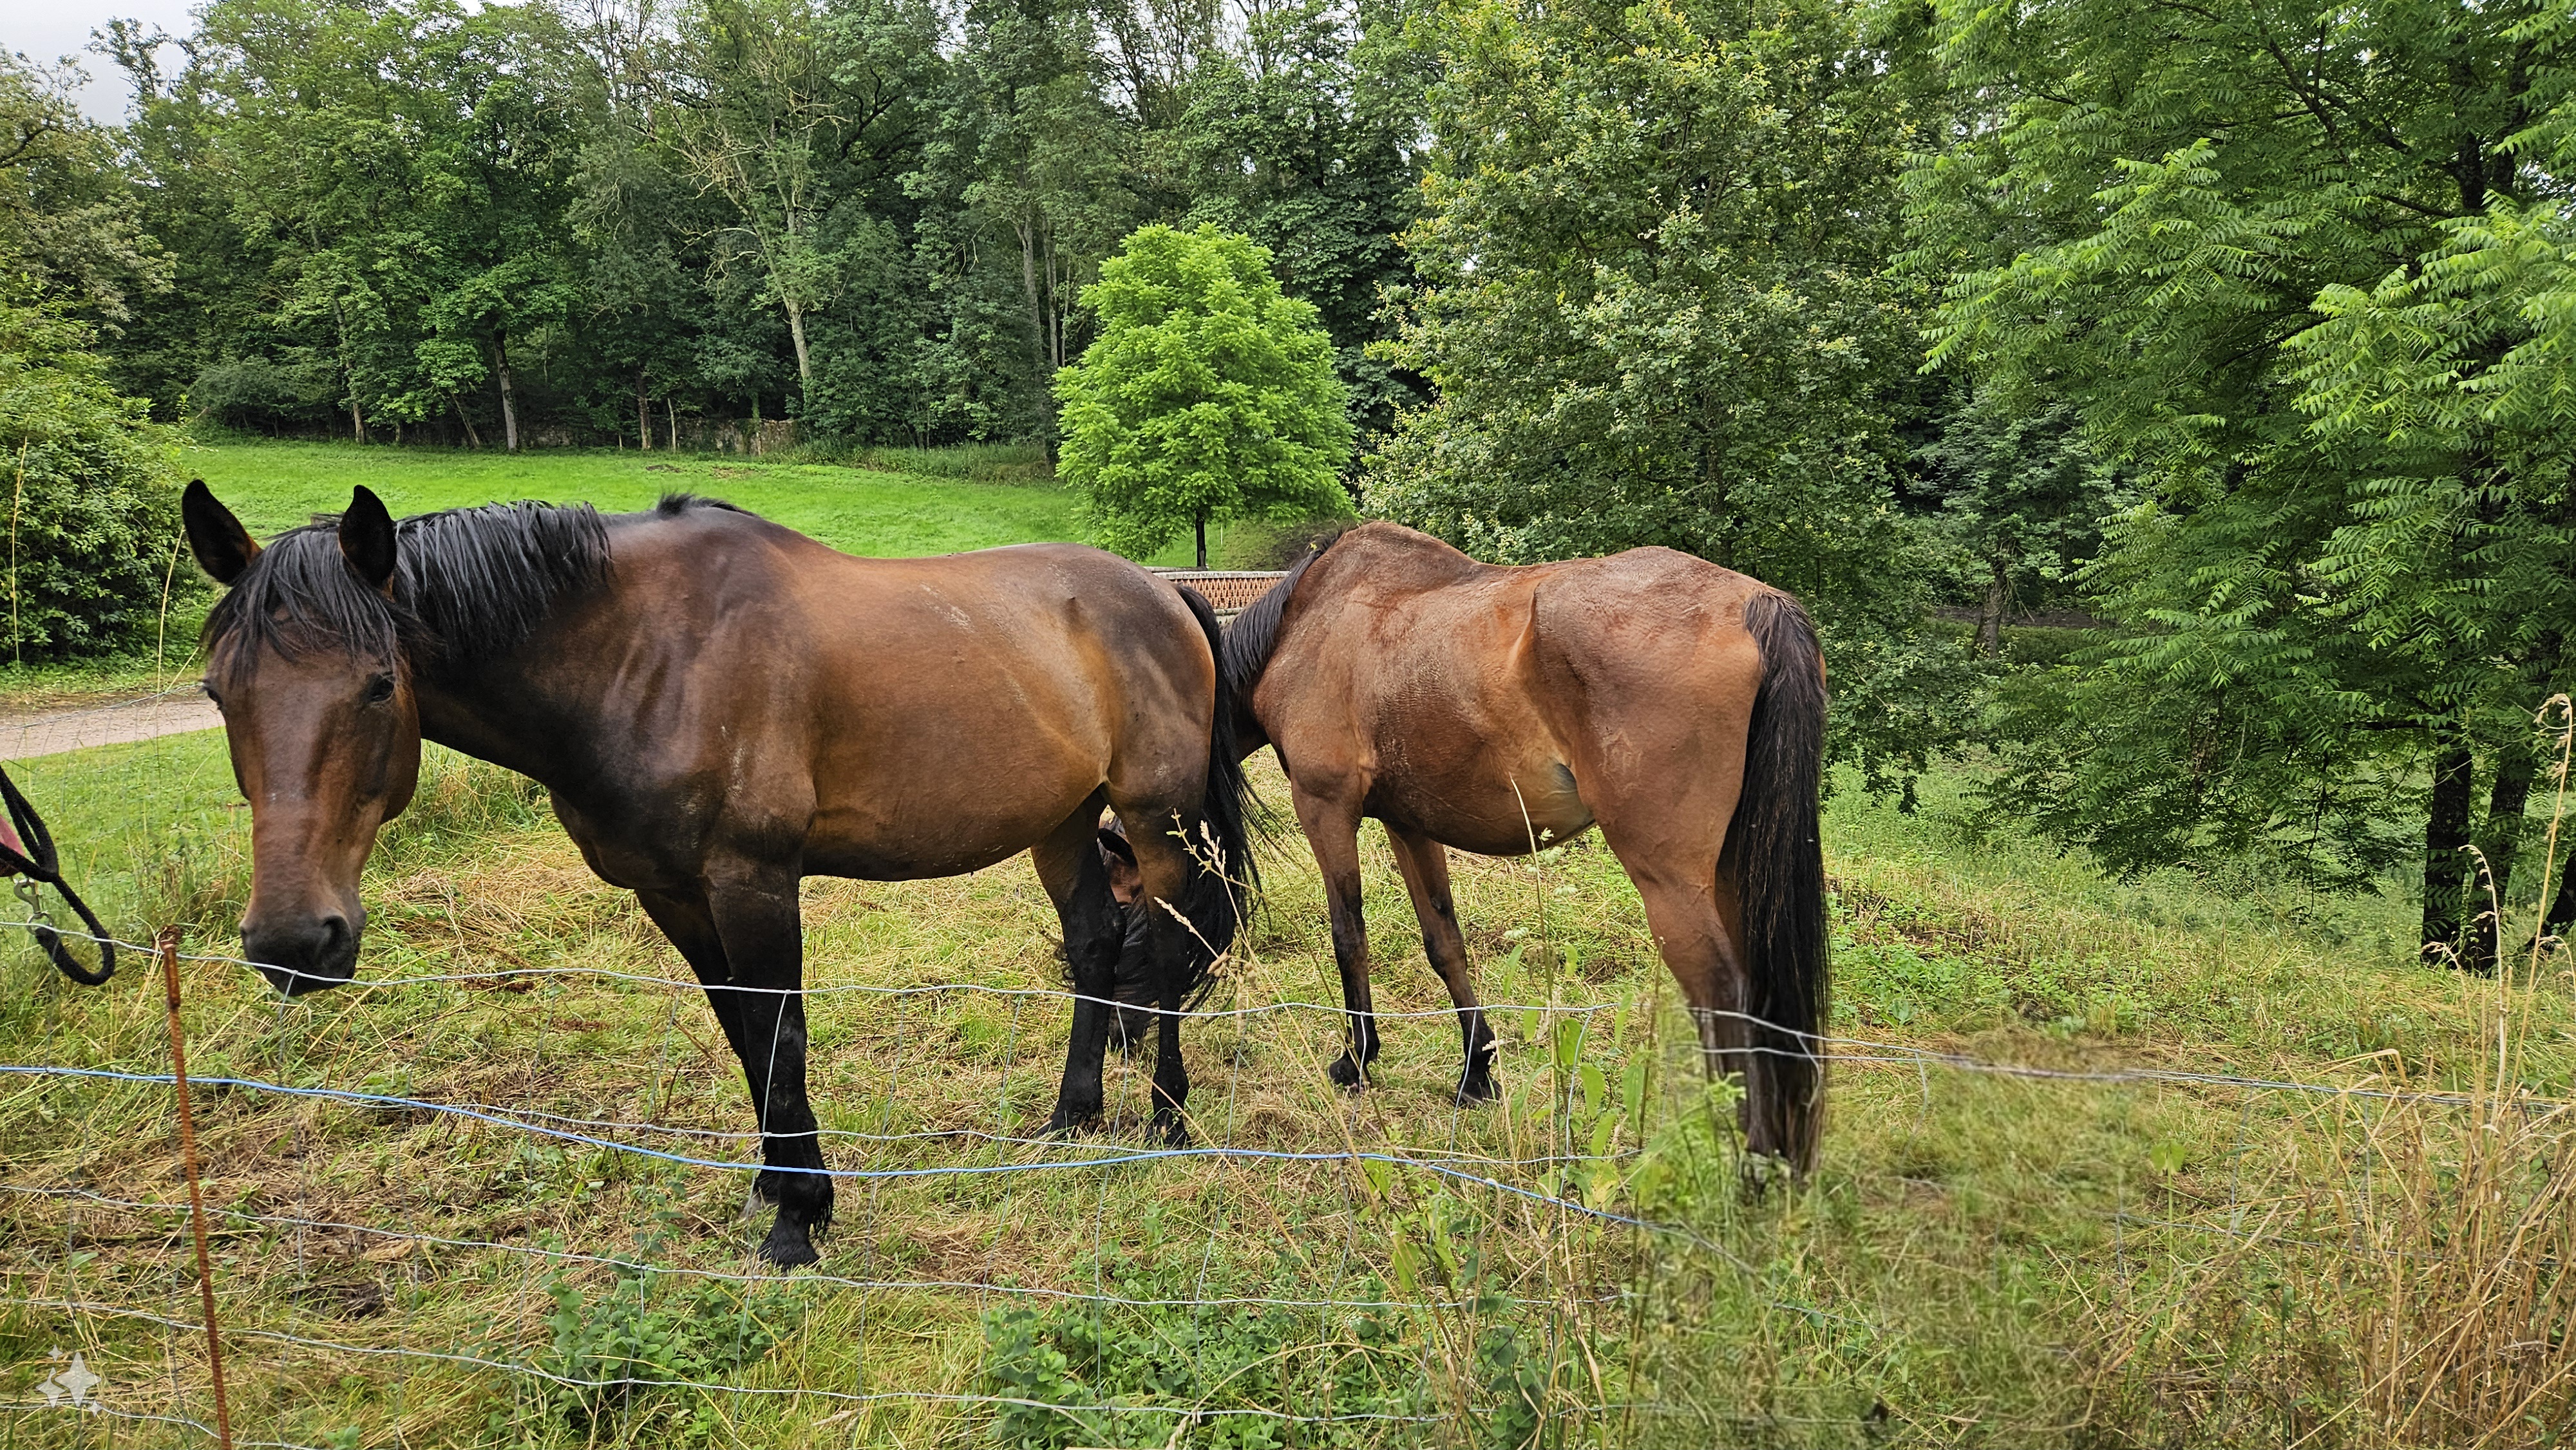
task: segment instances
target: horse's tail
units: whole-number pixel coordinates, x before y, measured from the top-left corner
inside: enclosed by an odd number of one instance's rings
[[[1727,837],[1727,853],[1735,862],[1749,976],[1752,1056],[1748,1110],[1765,1119],[1769,1137],[1801,1172],[1811,1164],[1821,1127],[1824,1092],[1823,1033],[1830,1001],[1827,916],[1819,821],[1827,690],[1817,635],[1804,609],[1786,594],[1766,593],[1747,602],[1743,624],[1761,649],[1764,670],[1750,717],[1741,794]]]
[[[1191,861],[1191,875],[1179,906],[1194,934],[1193,969],[1184,992],[1184,1005],[1196,1006],[1211,985],[1210,969],[1217,957],[1231,950],[1250,918],[1259,878],[1250,846],[1249,791],[1236,742],[1236,701],[1225,670],[1223,629],[1211,604],[1194,589],[1175,586],[1205,635],[1216,669],[1210,742],[1199,824],[1184,844]]]

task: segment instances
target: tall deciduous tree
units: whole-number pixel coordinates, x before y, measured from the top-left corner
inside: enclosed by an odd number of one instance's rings
[[[1837,750],[1861,759],[1875,785],[1905,777],[1956,727],[1959,657],[1923,638],[1928,535],[1899,508],[1905,450],[1889,420],[1917,360],[1908,288],[1892,275],[1895,179],[1917,123],[1890,48],[1832,0],[1578,0],[1542,7],[1458,0],[1433,19],[1449,69],[1428,91],[1432,141],[1425,216],[1405,238],[1421,278],[1392,359],[1432,379],[1437,400],[1409,413],[1365,477],[1368,504],[1489,558],[1519,562],[1665,544],[1756,575],[1808,597],[1821,625],[1839,694]]]
[[[1911,178],[1922,255],[1951,270],[1935,355],[1996,382],[2070,399],[2093,447],[2137,476],[2145,498],[2115,526],[2091,582],[2126,632],[2031,718],[2039,726],[1996,799],[2123,867],[2202,861],[2251,848],[2291,857],[2322,879],[2357,883],[2407,849],[2381,822],[2411,805],[2421,826],[2425,942],[2448,949],[2464,927],[2469,843],[2506,858],[2530,777],[2528,711],[2563,679],[2570,515],[2562,437],[2520,401],[2507,360],[2539,358],[2541,271],[2567,172],[2540,160],[2530,127],[2564,65],[2540,4],[2395,0],[2334,10],[2268,0],[2218,7],[2077,1],[2040,8],[1941,5],[1942,58],[1977,124]]]
[[[1156,224],[1137,231],[1082,298],[1100,316],[1100,336],[1055,382],[1065,428],[1061,474],[1085,493],[1091,525],[1104,546],[1135,556],[1150,554],[1187,529],[1195,532],[1199,566],[1207,563],[1205,528],[1210,520],[1254,515],[1292,521],[1341,513],[1347,507],[1337,479],[1350,439],[1346,392],[1333,369],[1333,348],[1312,304],[1282,294],[1267,249],[1208,225],[1187,233]]]

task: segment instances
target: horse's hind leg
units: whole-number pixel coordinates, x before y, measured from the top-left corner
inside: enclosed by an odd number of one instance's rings
[[[1228,943],[1199,942],[1195,929],[1178,910],[1196,868],[1180,835],[1181,816],[1167,810],[1158,823],[1148,808],[1129,802],[1133,815],[1123,814],[1137,859],[1142,891],[1133,909],[1146,913],[1142,938],[1149,952],[1160,1012],[1153,1083],[1153,1127],[1175,1145],[1188,1141],[1185,1110],[1190,1085],[1181,1049],[1181,1017],[1190,984],[1198,977],[1200,963],[1222,953]]]
[[[1329,1077],[1344,1088],[1357,1088],[1365,1084],[1368,1066],[1379,1056],[1380,1042],[1373,1010],[1358,847],[1359,803],[1363,793],[1354,791],[1338,798],[1295,788],[1292,781],[1292,803],[1315,856],[1326,892],[1332,941],[1349,1019],[1349,1038],[1345,1053],[1329,1066]]]
[[[1465,1059],[1457,1095],[1461,1103],[1488,1100],[1498,1095],[1490,1073],[1496,1042],[1480,1003],[1456,917],[1445,847],[1431,838],[1388,825],[1388,834],[1422,928],[1426,957],[1448,989],[1458,1013]]]
[[[1773,1090],[1754,1049],[1750,1018],[1750,982],[1739,950],[1733,885],[1715,863],[1690,863],[1675,869],[1660,861],[1640,861],[1622,853],[1622,860],[1638,889],[1661,955],[1680,987],[1699,1035],[1704,1064],[1713,1077],[1736,1076],[1746,1094],[1739,1106],[1739,1122],[1747,1134],[1746,1147],[1754,1154],[1786,1157],[1789,1145],[1775,1140],[1769,1130],[1777,1115],[1754,1111],[1754,1098]]]
[[[1111,894],[1108,872],[1095,842],[1102,801],[1097,793],[1032,849],[1032,861],[1062,923],[1065,954],[1076,1000],[1065,1068],[1048,1132],[1066,1134],[1099,1117],[1103,1101],[1102,1070],[1113,1007],[1107,1004],[1113,994],[1123,934],[1123,918]]]

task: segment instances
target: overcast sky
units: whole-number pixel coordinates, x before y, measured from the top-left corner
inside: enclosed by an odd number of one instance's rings
[[[107,59],[85,52],[91,33],[113,18],[132,18],[177,34],[190,29],[190,11],[197,0],[0,0],[0,47],[47,65],[64,55],[75,55],[91,78],[80,98],[85,112],[101,121],[121,121],[131,94],[123,76]]]

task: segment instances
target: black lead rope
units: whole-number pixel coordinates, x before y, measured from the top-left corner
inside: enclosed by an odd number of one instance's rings
[[[106,983],[115,971],[114,947],[98,917],[62,878],[55,844],[41,817],[4,770],[0,768],[0,796],[15,827],[15,842],[0,839],[0,873],[21,877],[14,889],[32,914],[31,935],[50,961],[71,980],[88,987]],[[94,972],[79,963],[41,905],[39,883],[53,885],[87,928],[88,935],[99,944],[100,966]]]

